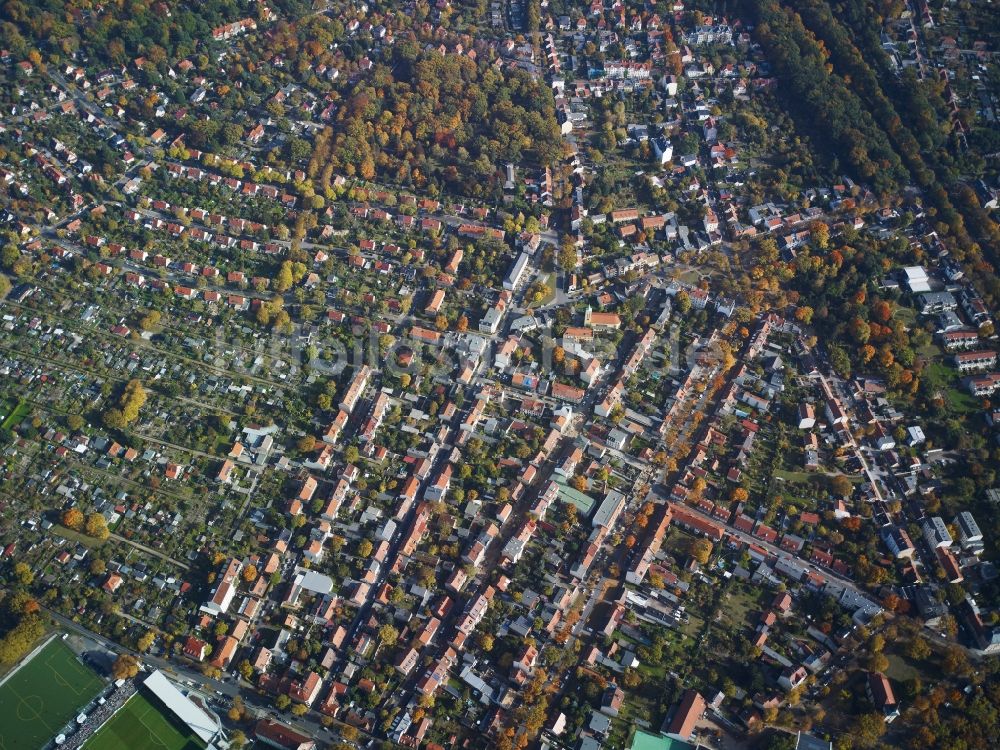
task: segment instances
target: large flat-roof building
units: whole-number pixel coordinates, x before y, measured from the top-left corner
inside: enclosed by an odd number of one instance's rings
[[[222,735],[222,727],[216,719],[186,696],[157,669],[142,682],[142,687],[150,692],[200,739],[211,748]]]
[[[293,581],[285,598],[281,603],[282,607],[294,609],[300,606],[299,599],[303,592],[319,596],[327,596],[332,592],[334,583],[330,577],[314,570],[296,567]]]
[[[926,270],[922,267],[918,266],[904,268],[904,273],[905,281],[911,292],[918,293],[929,292],[931,288]]]
[[[522,252],[514,263],[503,282],[504,289],[511,291],[517,288],[523,278],[525,270],[527,269],[530,258],[528,252]]]
[[[595,513],[592,523],[594,527],[612,528],[621,512],[625,508],[626,496],[620,493],[611,489],[607,494]]]

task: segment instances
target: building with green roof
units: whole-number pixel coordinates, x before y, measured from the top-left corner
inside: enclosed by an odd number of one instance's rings
[[[665,735],[654,734],[637,729],[633,737],[630,750],[695,750],[695,746],[683,741],[665,736]]]

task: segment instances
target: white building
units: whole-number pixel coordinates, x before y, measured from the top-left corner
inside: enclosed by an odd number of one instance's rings
[[[666,137],[660,137],[653,140],[653,146],[654,152],[661,166],[671,161],[673,154],[673,150],[671,142]]]
[[[498,306],[493,306],[488,309],[479,323],[479,332],[494,335],[498,331],[503,315],[503,310]]]
[[[525,270],[527,269],[530,258],[528,252],[522,252],[513,265],[507,275],[503,283],[504,290],[512,291],[519,285],[523,278]]]
[[[625,430],[615,429],[609,433],[607,440],[607,445],[616,450],[622,451],[628,443],[630,435]]]
[[[972,515],[969,511],[963,511],[956,516],[955,523],[958,529],[959,538],[963,548],[970,550],[976,550],[981,553],[983,546],[983,535],[977,523]]]
[[[912,293],[916,293],[929,292],[931,288],[926,270],[920,266],[913,266],[904,269],[905,282]]]
[[[953,540],[948,530],[946,525],[941,517],[932,517],[924,520],[922,527],[922,531],[925,539],[931,548],[947,548],[952,544]]]
[[[232,558],[217,580],[216,587],[210,600],[200,607],[201,611],[214,616],[222,615],[226,613],[237,591],[238,580],[243,568],[241,560]]]
[[[149,675],[142,683],[142,687],[149,691],[203,742],[211,748],[216,740],[221,738],[222,728],[215,718],[188,698],[160,671],[156,670]]]

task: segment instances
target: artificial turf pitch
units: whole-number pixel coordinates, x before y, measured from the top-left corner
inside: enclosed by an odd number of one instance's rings
[[[99,693],[105,682],[77,658],[76,654],[59,639],[54,639],[19,669],[0,686],[0,750],[34,750],[42,747],[76,716],[79,710]]]
[[[205,746],[189,729],[169,718],[152,700],[137,692],[83,745],[83,750],[120,750],[124,748],[148,750],[201,750]]]

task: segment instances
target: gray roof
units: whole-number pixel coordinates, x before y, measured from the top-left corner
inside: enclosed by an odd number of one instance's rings
[[[963,511],[957,515],[956,521],[962,532],[965,538],[972,540],[977,540],[982,538],[982,533],[979,526],[970,512]]]
[[[333,581],[327,576],[312,570],[301,568],[297,568],[296,573],[296,583],[306,590],[314,593],[327,594],[331,592],[333,588]]]
[[[833,744],[828,741],[822,740],[810,734],[799,732],[796,746],[796,750],[831,750]]]

